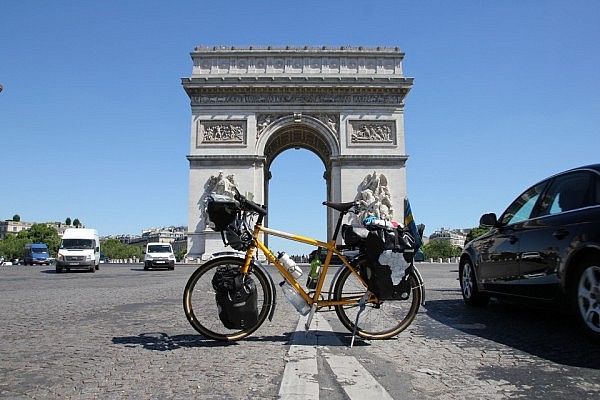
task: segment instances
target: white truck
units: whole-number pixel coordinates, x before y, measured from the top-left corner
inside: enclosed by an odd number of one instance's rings
[[[171,244],[159,242],[152,242],[148,243],[144,252],[144,270],[157,267],[166,268],[170,270],[174,270],[176,259]]]
[[[72,269],[86,269],[92,272],[99,269],[100,257],[100,242],[98,234],[95,229],[76,228],[67,228],[63,234],[56,261],[56,272],[59,273],[64,270],[69,271]]]

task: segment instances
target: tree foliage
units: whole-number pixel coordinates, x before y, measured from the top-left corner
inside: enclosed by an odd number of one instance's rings
[[[425,256],[425,259],[433,258],[434,259],[443,258],[447,258],[460,256],[461,252],[460,247],[452,245],[449,241],[445,240],[432,240],[423,246],[423,252]]]
[[[76,217],[73,221],[73,226],[77,227],[77,228],[81,226],[82,225],[79,219],[77,218]]]
[[[4,239],[0,241],[0,256],[3,256],[5,259],[10,260],[18,258],[23,258],[24,254],[25,246],[28,243],[46,243],[52,256],[56,256],[60,242],[60,238],[55,228],[44,224],[33,224],[29,230],[21,230],[17,235],[10,234]]]
[[[20,216],[19,214],[16,214],[12,217],[12,221],[19,222],[20,222]]]
[[[129,245],[121,243],[120,241],[116,239],[111,238],[101,241],[101,249],[105,256],[111,259],[123,259],[132,258],[136,257],[141,259],[143,254],[141,246],[135,245]]]
[[[71,224],[72,222],[70,217],[67,217],[65,221],[65,225],[70,226],[71,226]]]

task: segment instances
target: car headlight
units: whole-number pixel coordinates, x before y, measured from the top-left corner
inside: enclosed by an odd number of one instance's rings
[[[174,255],[170,255],[169,258],[169,260],[175,260],[175,256]]]
[[[57,256],[57,260],[62,261],[64,261],[64,255],[59,253]]]
[[[151,255],[147,254],[146,256],[146,260],[152,260],[153,258]]]
[[[92,258],[92,256],[91,255],[87,255],[86,258],[86,260],[91,260]]]

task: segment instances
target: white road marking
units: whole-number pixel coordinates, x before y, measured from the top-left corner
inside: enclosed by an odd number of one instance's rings
[[[333,355],[326,345],[339,346],[343,345],[334,333],[329,323],[319,314],[315,314],[310,332],[304,333],[305,316],[300,318],[287,356],[287,362],[279,392],[279,397],[284,400],[291,399],[319,399],[319,392],[317,359],[317,348],[319,348],[334,374],[338,382],[350,399],[355,400],[367,400],[371,399],[382,400],[392,399],[388,392],[377,381],[360,363],[355,357],[346,355]]]
[[[279,391],[279,398],[283,400],[306,399],[319,400],[319,385],[315,375],[318,374],[317,358],[316,360],[317,352],[316,346],[311,346],[308,342],[308,336],[304,331],[305,318],[300,318],[297,326],[292,338],[292,342],[286,358],[287,362],[285,368],[281,385]]]

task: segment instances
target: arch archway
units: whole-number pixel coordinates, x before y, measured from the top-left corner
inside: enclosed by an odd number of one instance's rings
[[[281,116],[268,126],[257,142],[257,154],[264,154],[265,158],[264,199],[266,204],[270,204],[270,186],[272,174],[271,169],[274,160],[283,152],[290,149],[305,149],[313,153],[322,161],[325,172],[322,177],[325,181],[325,191],[323,200],[331,198],[330,176],[332,156],[339,156],[339,143],[335,137],[335,133],[323,122],[312,116],[304,116],[298,114],[294,115]],[[270,226],[271,219],[267,216],[265,221],[267,226]],[[328,220],[326,233],[331,231]],[[320,235],[318,239],[323,239],[325,235]],[[319,202],[313,206],[321,206]],[[322,182],[315,182],[316,186]]]
[[[404,133],[404,99],[412,85],[412,79],[404,77],[402,71],[403,53],[397,48],[289,48],[269,48],[199,47],[192,54],[193,64],[192,76],[182,79],[183,86],[190,98],[192,114],[189,187],[188,256],[205,258],[212,252],[223,250],[220,235],[207,229],[203,208],[203,200],[211,189],[210,182],[220,171],[233,180],[240,191],[249,195],[257,202],[268,204],[268,181],[273,160],[285,150],[298,147],[313,151],[324,163],[327,195],[328,201],[352,201],[357,195],[357,190],[367,175],[376,172],[385,176],[395,211],[401,213],[406,192]],[[328,234],[332,232],[336,214],[328,209],[327,216]]]

